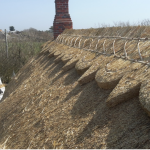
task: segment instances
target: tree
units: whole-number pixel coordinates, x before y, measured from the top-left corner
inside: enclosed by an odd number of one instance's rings
[[[51,33],[53,33],[53,26],[52,26],[49,28]]]
[[[10,31],[15,31],[15,30],[14,26],[11,26],[9,27]]]

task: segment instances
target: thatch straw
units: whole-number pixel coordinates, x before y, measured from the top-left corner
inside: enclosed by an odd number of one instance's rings
[[[126,59],[119,58],[112,54],[114,38],[102,38],[97,47],[93,52],[82,49],[75,48],[67,46],[67,35],[64,39],[64,44],[57,43],[56,41],[43,46],[43,50],[40,55],[32,59],[24,66],[10,83],[7,88],[5,93],[4,98],[0,104],[0,147],[17,149],[26,148],[39,148],[43,149],[60,148],[88,148],[92,149],[105,148],[150,148],[149,140],[150,132],[150,120],[144,112],[140,105],[149,112],[149,94],[149,84],[144,82],[149,79],[149,67],[141,63],[135,63]],[[83,30],[67,30],[62,34],[93,36],[113,36],[144,37],[149,27],[145,28],[137,27],[116,27],[114,28],[107,28]],[[102,71],[100,76],[108,81],[115,80],[119,77],[123,76],[120,81],[116,86],[113,91],[109,90],[104,90],[98,87],[96,82],[93,80],[98,70]],[[125,47],[129,58],[139,59],[138,55],[134,55],[134,52],[138,52],[137,43],[138,40],[129,40]],[[115,44],[116,55],[123,56],[125,39],[116,39]],[[149,51],[149,47],[145,45],[150,42],[146,41],[140,45],[141,55],[144,60],[143,54]],[[91,50],[96,46],[97,40],[89,38],[84,48],[88,49],[91,44]],[[76,73],[75,66],[82,70],[86,68],[90,61],[92,66],[84,73],[82,77]],[[103,50],[104,40],[106,40],[105,47],[108,53],[107,55],[101,54]],[[76,37],[72,43],[79,47],[79,39],[75,42]],[[138,97],[141,82],[142,84],[140,94],[140,103]],[[106,102],[108,106],[112,106],[123,103],[113,108],[106,107]],[[113,72],[109,77],[108,73],[109,71]],[[66,65],[61,62],[64,58]],[[106,77],[104,77],[103,73],[106,73]],[[85,85],[81,86],[78,82]],[[47,54],[51,55],[50,59]],[[83,46],[84,39],[81,45]],[[146,52],[144,47],[146,47]]]

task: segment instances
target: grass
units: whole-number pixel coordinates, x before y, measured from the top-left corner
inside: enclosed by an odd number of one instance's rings
[[[46,41],[24,40],[20,40],[12,39],[14,40],[8,41],[8,57],[7,59],[6,53],[5,42],[1,40],[0,43],[0,76],[1,76],[4,83],[8,83],[11,79],[11,78],[13,71],[13,69],[15,73],[17,73],[21,67],[25,65],[25,64],[28,60],[36,55],[40,52],[41,48],[41,47],[45,42]]]

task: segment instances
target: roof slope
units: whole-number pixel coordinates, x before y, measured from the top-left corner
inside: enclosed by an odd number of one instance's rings
[[[139,63],[117,58],[112,55],[96,55],[96,53],[72,47],[54,41],[52,42],[46,43],[40,55],[30,60],[19,72],[16,76],[9,84],[4,95],[4,99],[0,104],[0,148],[14,148],[12,149],[27,148],[71,148],[119,148],[150,148],[149,138],[150,136],[150,119],[141,106],[142,103],[139,100],[139,91],[141,87],[148,84],[142,81],[142,86],[138,86],[139,82],[135,79],[136,75],[141,75],[142,70],[146,65]],[[122,104],[116,97],[120,96],[119,100],[126,95],[131,95],[132,88],[134,95],[126,98]],[[123,89],[124,95],[119,93],[120,90],[115,90],[119,87]],[[124,84],[127,78],[130,87]],[[115,108],[110,105],[115,103]],[[72,44],[76,44],[74,40]],[[125,67],[130,65],[132,67]]]

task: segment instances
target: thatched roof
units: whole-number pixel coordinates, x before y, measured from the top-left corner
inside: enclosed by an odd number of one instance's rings
[[[149,61],[149,37],[150,33],[149,27],[129,27],[127,28],[114,28],[100,29],[78,30],[67,30],[53,42],[45,43],[41,52],[38,56],[30,60],[19,72],[16,76],[9,84],[4,95],[4,98],[0,104],[0,148],[31,148],[80,148],[125,148],[150,148],[149,139],[150,135],[149,100]],[[124,52],[125,39],[121,37],[136,38],[144,38],[139,41],[139,39],[128,39],[128,43],[125,47],[128,57],[126,57]],[[121,36],[116,39],[115,49],[116,54],[113,53],[114,48],[114,37],[109,36]],[[140,41],[140,51],[142,58],[142,62],[139,54],[138,45]],[[101,36],[98,39],[90,36]],[[104,53],[104,44],[106,52]],[[75,39],[73,36],[77,36]]]

